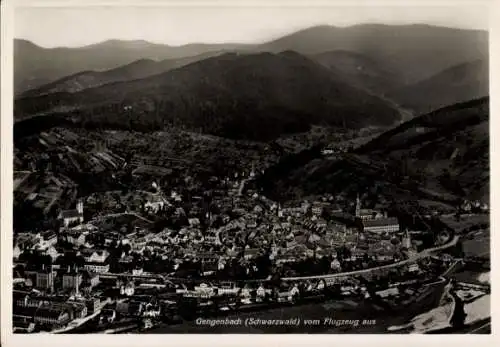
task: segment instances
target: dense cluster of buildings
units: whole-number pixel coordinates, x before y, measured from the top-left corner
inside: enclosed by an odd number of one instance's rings
[[[337,283],[340,295],[366,295],[365,285],[340,277],[335,281],[290,281],[278,286],[268,283],[273,277],[286,278],[341,274],[350,271],[360,271],[400,261],[411,256],[418,244],[407,231],[401,228],[397,218],[389,216],[382,209],[365,209],[360,198],[350,201],[330,195],[286,205],[270,200],[253,187],[253,179],[261,169],[252,165],[232,175],[204,177],[189,174],[174,176],[171,170],[159,171],[158,162],[143,156],[126,160],[108,150],[108,144],[78,143],[79,150],[73,150],[80,138],[68,131],[41,134],[39,141],[47,150],[47,158],[17,158],[25,161],[50,163],[52,155],[69,164],[72,172],[97,172],[132,166],[131,176],[148,177],[148,182],[139,189],[128,189],[99,192],[77,199],[74,182],[60,174],[48,173],[42,176],[37,174],[38,164],[33,166],[34,173],[19,171],[16,176],[16,188],[21,200],[41,196],[54,201],[43,205],[47,212],[57,206],[56,223],[44,230],[16,233],[14,247],[15,282],[14,321],[19,330],[32,330],[34,325],[48,329],[60,328],[98,312],[106,315],[108,320],[126,316],[157,316],[163,306],[179,302],[180,298],[202,301],[222,297],[230,303],[289,302],[304,294],[313,294]],[[425,272],[414,264],[399,271],[401,280],[408,274],[414,275]],[[158,299],[158,291],[168,297],[162,303]],[[86,146],[90,149],[86,155],[80,149]],[[167,179],[154,178],[156,174],[162,177],[174,177]],[[188,278],[195,282],[189,283],[183,280]]]
[[[348,224],[338,221],[335,216],[346,216],[332,196],[326,196],[315,201],[305,201],[289,206],[283,206],[263,196],[247,185],[255,175],[252,168],[245,176],[240,174],[231,179],[211,177],[206,186],[201,185],[188,191],[182,186],[166,192],[154,181],[149,192],[127,192],[126,198],[114,192],[104,215],[100,214],[85,221],[84,207],[107,199],[95,194],[76,202],[74,209],[61,210],[57,217],[60,222],[58,230],[16,234],[14,252],[16,286],[14,308],[14,318],[20,327],[32,322],[44,326],[60,327],[77,318],[81,318],[102,307],[113,296],[131,297],[152,288],[169,288],[164,279],[187,276],[197,278],[201,281],[229,281],[230,285],[199,286],[190,289],[184,285],[176,285],[174,291],[184,297],[209,297],[223,293],[255,298],[259,302],[270,296],[278,300],[290,300],[299,292],[315,291],[325,283],[308,284],[299,288],[297,283],[277,291],[263,285],[236,287],[236,281],[277,274],[281,276],[309,275],[307,271],[297,270],[299,265],[312,259],[316,263],[322,260],[327,266],[310,275],[336,273],[364,269],[397,261],[407,257],[415,245],[409,233],[401,231],[397,219],[379,211],[362,208],[360,198],[356,200],[352,220],[361,222]],[[143,298],[126,306],[153,316],[158,309],[157,303]],[[166,226],[159,229],[153,220],[166,222]],[[266,270],[262,269],[262,259],[267,259]],[[186,179],[185,184],[192,184],[192,179]]]

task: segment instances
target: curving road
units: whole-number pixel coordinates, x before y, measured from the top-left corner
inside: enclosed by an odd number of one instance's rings
[[[348,276],[359,275],[377,271],[399,267],[411,263],[429,256],[433,253],[450,247],[456,245],[460,237],[456,236],[452,240],[447,243],[443,245],[427,249],[417,254],[411,258],[395,263],[371,268],[367,269],[359,270],[348,272],[315,276],[297,277],[291,277],[283,278],[280,280],[287,281],[307,280],[312,279],[328,279]]]

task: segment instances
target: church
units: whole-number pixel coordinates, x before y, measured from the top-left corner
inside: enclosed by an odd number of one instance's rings
[[[83,203],[80,199],[76,204],[76,209],[72,210],[65,210],[61,211],[58,217],[58,219],[63,221],[65,227],[67,227],[72,224],[79,224],[83,223],[84,218],[83,217]]]

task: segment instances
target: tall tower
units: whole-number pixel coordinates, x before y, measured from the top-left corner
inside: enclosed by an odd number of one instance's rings
[[[78,214],[83,215],[83,202],[82,200],[78,200],[76,207]]]
[[[252,179],[255,175],[255,165],[253,162],[252,167],[250,174],[250,176]]]
[[[406,249],[410,250],[412,246],[411,237],[408,231],[408,229],[406,229],[403,237],[402,244]]]
[[[82,275],[79,273],[78,268],[76,265],[74,270],[75,282],[75,294],[77,295],[79,294],[80,284],[82,279]]]
[[[360,213],[361,205],[360,201],[359,194],[357,194],[356,202],[355,215],[356,217],[360,217]]]

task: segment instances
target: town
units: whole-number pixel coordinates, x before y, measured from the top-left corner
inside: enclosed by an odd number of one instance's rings
[[[75,184],[71,179],[55,173],[48,160],[44,172],[27,170],[15,172],[16,196],[35,205],[39,202],[52,221],[40,230],[16,232],[14,242],[14,327],[17,332],[61,332],[82,331],[115,333],[192,320],[199,316],[223,315],[246,310],[259,310],[280,305],[295,305],[312,300],[342,299],[380,301],[389,306],[407,305],[441,283],[440,276],[463,263],[463,253],[456,251],[459,237],[451,230],[432,223],[435,216],[421,216],[427,228],[415,225],[403,225],[387,206],[366,206],[362,193],[352,197],[324,195],[315,199],[283,204],[271,200],[262,194],[254,182],[260,171],[253,163],[246,171],[236,171],[221,177],[212,175],[198,180],[194,176],[177,177],[166,182],[149,174],[162,170],[149,166],[145,173],[143,163],[129,164],[117,154],[101,152],[92,161],[114,168],[134,165],[133,174],[143,180],[141,189],[126,189],[96,192],[77,198]],[[473,202],[464,202],[463,214],[485,213],[489,207]]]

